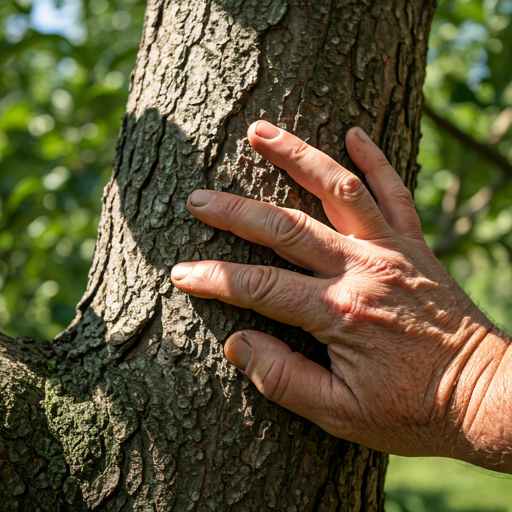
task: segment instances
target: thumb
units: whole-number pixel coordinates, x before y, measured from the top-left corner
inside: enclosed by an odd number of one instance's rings
[[[347,391],[339,385],[340,381],[331,372],[297,352],[292,351],[288,345],[274,337],[257,331],[244,331],[233,334],[227,341],[224,349],[227,359],[244,372],[266,398],[312,421],[331,434],[345,438],[342,425],[348,421],[344,412],[343,394]]]

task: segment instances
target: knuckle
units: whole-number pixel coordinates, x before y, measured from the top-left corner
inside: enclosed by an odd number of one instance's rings
[[[393,196],[396,201],[406,206],[414,208],[414,201],[411,192],[404,186],[400,186],[393,192]]]
[[[348,172],[343,174],[339,181],[336,184],[334,196],[341,201],[351,203],[360,201],[364,197],[367,192],[366,188],[360,179],[353,173]]]
[[[344,299],[341,302],[341,308],[343,315],[343,323],[346,329],[356,326],[360,321],[365,320],[366,312],[369,306],[368,295],[355,288],[347,289]]]
[[[379,148],[380,155],[377,159],[377,165],[378,167],[387,168],[391,168],[393,169],[387,158],[385,156],[381,151]]]
[[[281,246],[288,246],[293,245],[299,241],[305,234],[308,223],[308,216],[303,212],[296,210],[279,210],[273,217],[273,221],[272,232],[274,233],[277,244]]]
[[[260,304],[265,302],[273,291],[278,279],[278,270],[272,267],[256,266],[246,271],[246,285],[249,299],[252,304]]]
[[[401,275],[399,264],[395,261],[388,258],[379,258],[375,259],[372,265],[372,269],[374,274],[383,279],[388,280],[388,279],[393,280]]]
[[[355,326],[364,319],[369,305],[369,298],[368,294],[354,286],[350,286],[341,289],[334,287],[327,292],[322,299],[322,304],[325,310],[329,312],[329,316],[334,322],[332,326],[333,332],[346,332]]]
[[[291,375],[290,366],[300,354],[295,352],[290,354],[285,358],[277,359],[273,362],[265,376],[262,378],[261,385],[261,391],[265,398],[274,402],[280,402],[288,391],[291,383]]]
[[[406,260],[406,258],[400,255],[396,255],[394,256],[385,256],[372,259],[370,266],[372,273],[380,282],[392,286],[402,285],[408,278],[408,277],[414,273],[414,269],[410,262]]]
[[[292,146],[290,153],[290,159],[294,161],[300,161],[306,155],[308,151],[310,146],[305,142],[301,140],[296,144]]]
[[[210,265],[200,267],[202,271],[200,276],[204,281],[211,282],[216,282],[221,280],[223,271],[221,262],[215,262]]]
[[[244,208],[246,202],[245,198],[238,196],[232,196],[224,203],[223,214],[227,217],[235,217],[240,215]]]

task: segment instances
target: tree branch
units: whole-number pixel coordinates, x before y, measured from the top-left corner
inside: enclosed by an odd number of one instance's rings
[[[458,140],[469,149],[475,151],[484,158],[500,167],[506,175],[508,179],[512,179],[512,166],[505,157],[504,157],[491,147],[485,144],[480,143],[448,121],[437,114],[431,109],[426,104],[423,108],[424,113],[430,118],[442,129]]]

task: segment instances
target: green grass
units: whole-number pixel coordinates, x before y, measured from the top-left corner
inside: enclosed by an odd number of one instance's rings
[[[448,459],[434,458],[407,458],[391,456],[386,481],[386,512],[512,512],[512,478],[495,473],[487,472]]]

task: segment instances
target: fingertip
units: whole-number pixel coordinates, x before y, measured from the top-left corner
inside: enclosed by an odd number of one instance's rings
[[[346,140],[351,139],[355,137],[357,137],[357,133],[359,130],[363,130],[360,127],[356,126],[354,126],[347,131],[345,138]]]
[[[190,194],[187,201],[187,206],[190,211],[190,207],[197,208],[203,207],[208,205],[211,200],[216,196],[215,192],[208,190],[201,189],[197,189]]]
[[[345,139],[348,151],[356,149],[358,151],[361,149],[368,149],[375,146],[374,142],[372,140],[361,127],[356,126],[351,128],[347,133]]]
[[[191,273],[192,269],[191,265],[185,263],[181,263],[174,266],[171,271],[171,280],[176,284],[183,280]]]
[[[245,331],[234,333],[226,342],[224,348],[224,352],[227,359],[239,369],[245,372],[248,365],[252,357],[253,352],[249,341],[249,337]]]
[[[249,140],[250,142],[251,140],[251,139],[255,134],[255,128],[256,124],[260,121],[255,121],[248,127],[247,132],[247,136]]]
[[[272,141],[280,137],[283,132],[281,129],[269,122],[264,120],[258,120],[250,125],[248,132],[248,137],[251,145],[255,145],[253,143],[257,141]]]
[[[371,138],[368,135],[361,127],[354,127],[354,134],[362,143],[367,144],[374,146],[375,145]]]
[[[247,372],[250,362],[252,374],[259,367],[273,358],[285,356],[292,352],[291,348],[281,340],[260,331],[248,330],[244,330],[235,333],[228,338],[224,346],[224,352],[228,360],[243,371]]]
[[[347,132],[346,139],[346,147],[350,157],[362,172],[366,174],[378,167],[382,167],[381,161],[383,159],[387,160],[381,150],[366,133],[361,127],[353,127]]]
[[[264,141],[264,140],[257,136],[255,132],[256,126],[260,121],[256,121],[249,126],[247,133],[247,135],[249,142],[253,148],[257,151],[258,151],[258,149]]]

